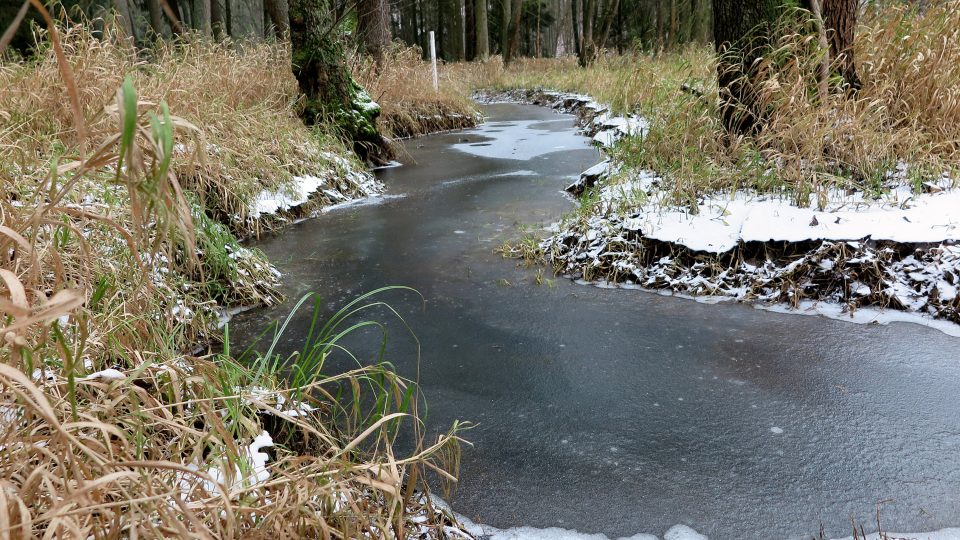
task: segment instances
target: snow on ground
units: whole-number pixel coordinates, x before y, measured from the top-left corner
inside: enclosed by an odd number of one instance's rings
[[[657,193],[651,191],[656,177],[650,173],[642,173],[631,183],[603,187],[605,191],[621,189],[621,196],[610,198],[615,201],[641,191],[649,200],[625,220],[626,229],[641,232],[645,237],[686,246],[695,251],[718,253],[730,251],[740,242],[764,242],[775,241],[798,242],[812,240],[860,240],[866,238],[904,243],[934,243],[960,240],[960,191],[945,189],[937,192],[915,194],[905,187],[898,188],[878,200],[865,199],[859,194],[851,196],[831,192],[829,204],[822,209],[796,207],[791,201],[781,198],[738,192],[731,196],[717,195],[704,199],[698,206],[696,215],[685,208],[667,206],[655,199]]]
[[[593,186],[599,186],[591,215],[553,225],[552,235],[540,245],[548,258],[572,278],[657,290],[710,302],[726,299],[751,302],[760,308],[788,312],[812,313],[854,322],[886,324],[898,321],[918,322],[956,336],[960,330],[960,263],[960,192],[946,173],[919,186],[907,185],[907,164],[901,163],[887,175],[887,192],[875,197],[860,192],[830,191],[822,202],[812,195],[809,207],[798,207],[786,196],[745,192],[721,193],[701,198],[695,208],[676,206],[656,173],[649,171],[622,172],[618,164],[608,159],[583,172],[566,190],[577,197]],[[643,135],[650,125],[636,114],[620,118],[586,95],[536,90],[518,90],[494,95],[492,99],[533,103],[576,114],[584,133],[604,149],[627,135]]]
[[[382,186],[372,174],[360,169],[349,160],[341,156],[325,151],[322,156],[330,161],[331,167],[323,177],[311,175],[295,176],[290,185],[274,190],[263,190],[250,204],[247,211],[248,218],[257,219],[298,209],[312,199],[322,197],[330,204],[344,203],[376,195],[382,192]]]
[[[914,533],[885,532],[883,537],[877,533],[872,533],[859,537],[859,540],[952,540],[956,540],[960,539],[960,528],[948,528],[930,532]],[[836,540],[854,540],[852,536]]]
[[[459,523],[460,527],[446,527],[447,539],[468,538],[465,532],[479,540],[613,540],[604,534],[582,533],[574,530],[555,527],[541,528],[521,526],[503,529],[477,523],[451,510],[448,504],[437,497],[433,497],[433,503],[441,511],[451,516]],[[949,528],[931,532],[899,533],[888,533],[882,539],[877,533],[869,534],[863,540],[960,540],[960,528]],[[707,536],[684,524],[677,524],[665,531],[662,537],[647,533],[640,533],[626,537],[620,537],[615,540],[680,540],[709,540]],[[849,537],[838,540],[854,540]]]

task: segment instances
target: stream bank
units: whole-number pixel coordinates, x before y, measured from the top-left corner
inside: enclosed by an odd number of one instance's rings
[[[586,171],[565,189],[582,202],[579,210],[556,222],[533,256],[545,259],[558,274],[607,286],[640,288],[712,302],[728,300],[748,303],[761,308],[823,315],[844,320],[884,324],[905,320],[937,328],[952,335],[960,335],[960,193],[949,175],[920,180],[908,179],[908,167],[902,163],[888,173],[881,193],[831,190],[825,201],[809,195],[806,206],[798,208],[790,193],[723,192],[702,196],[693,204],[681,204],[675,199],[668,180],[656,172],[625,167],[615,145],[625,136],[642,142],[649,125],[638,115],[617,116],[586,95],[539,90],[519,90],[479,95],[482,102],[505,101],[529,103],[575,114],[584,133],[613,156]]]
[[[403,166],[376,171],[388,191],[373,204],[335,209],[254,244],[284,272],[283,292],[292,299],[312,290],[324,299],[322,318],[364,292],[392,284],[410,285],[425,298],[397,291],[384,298],[406,321],[387,322],[387,357],[405,377],[418,378],[428,404],[425,427],[429,435],[446,431],[455,419],[477,423],[463,435],[474,444],[463,452],[459,487],[449,502],[472,521],[507,531],[514,527],[559,528],[615,538],[643,532],[661,534],[680,523],[710,538],[810,538],[823,525],[828,539],[849,534],[849,516],[871,524],[878,500],[896,499],[883,505],[884,527],[893,530],[936,530],[958,525],[960,471],[952,457],[960,451],[960,423],[953,404],[960,389],[960,369],[953,356],[954,339],[918,325],[850,325],[827,319],[762,312],[737,304],[714,306],[641,292],[584,287],[505,260],[493,249],[520,234],[522,223],[546,228],[571,207],[564,189],[602,157],[574,127],[574,118],[542,107],[495,103],[483,106],[489,121],[478,128],[407,141]],[[240,315],[230,327],[234,339],[258,334],[269,321],[285,316],[290,304]],[[342,343],[362,360],[378,355],[379,333],[357,335]],[[278,349],[296,350],[310,323],[307,313],[294,318]],[[331,373],[357,366],[348,356],[333,356],[324,367]]]

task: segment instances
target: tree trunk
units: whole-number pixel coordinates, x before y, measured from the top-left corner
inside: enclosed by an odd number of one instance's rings
[[[598,41],[598,49],[602,49],[606,47],[614,19],[618,11],[619,5],[619,0],[608,0],[607,8],[602,25],[602,30],[600,38]]]
[[[832,58],[840,60],[840,72],[846,84],[853,90],[859,90],[862,85],[856,71],[853,46],[857,21],[857,14],[858,4],[857,0],[821,0],[823,18],[830,42],[830,53]]]
[[[671,49],[679,42],[678,37],[677,4],[676,0],[670,0],[670,33],[668,42]]]
[[[691,39],[701,43],[709,43],[712,39],[711,33],[710,8],[710,4],[709,0],[692,0],[691,12],[693,17],[691,35]]]
[[[160,0],[147,0],[147,4],[151,28],[152,34],[154,38],[159,38],[164,36],[164,30],[163,15]]]
[[[580,23],[579,4],[580,0],[571,0],[572,27],[573,31],[573,51],[575,55],[580,56],[581,52]]]
[[[264,9],[262,0],[227,0],[229,4],[229,14],[230,20],[229,24],[230,36],[236,39],[260,39],[264,34]]]
[[[534,55],[537,59],[541,57],[541,14],[542,2],[539,0],[537,0],[536,30],[536,34],[534,46]]]
[[[464,0],[464,59],[470,61],[474,60],[476,56],[476,9],[474,0]]]
[[[210,37],[212,33],[211,22],[212,0],[193,0],[192,5],[192,19],[195,29],[201,33],[206,37]]]
[[[465,59],[465,33],[463,0],[451,0],[450,2],[452,19],[451,32],[452,53],[455,60],[459,61]]]
[[[782,0],[760,0],[748,3],[732,0],[713,0],[713,9],[715,44],[719,58],[718,67],[718,84],[721,104],[720,111],[723,122],[728,130],[739,133],[756,132],[761,126],[762,114],[753,82],[756,77],[754,62],[759,59],[765,48],[770,42],[772,29],[782,12]]]
[[[509,64],[516,55],[518,50],[521,26],[522,11],[522,0],[512,0],[510,21],[509,28],[509,37],[506,50],[504,57],[504,63]]]
[[[224,39],[228,34],[227,27],[226,0],[211,0],[211,27],[214,38],[218,40]]]
[[[593,35],[594,27],[595,13],[597,9],[597,0],[585,0],[583,15],[583,21],[581,41],[581,47],[579,59],[579,64],[583,67],[588,66],[594,59],[596,53]]]
[[[313,124],[325,113],[350,107],[350,95],[351,79],[349,71],[343,61],[344,53],[333,32],[328,32],[329,18],[322,0],[291,0],[289,5],[290,9],[290,34],[292,54],[292,68],[301,92],[306,96],[306,104],[303,111],[304,120],[309,124]]]
[[[342,38],[330,29],[331,21],[324,0],[290,0],[289,11],[292,69],[305,100],[301,115],[307,125],[332,121],[337,129],[352,141],[354,149],[362,158],[377,163],[385,163],[391,156],[392,152],[388,142],[377,131],[376,120],[380,113],[380,109],[353,79],[346,64]]]
[[[128,0],[113,0],[113,6],[118,16],[125,35],[132,42],[136,42],[136,36]]]
[[[822,14],[820,0],[810,0],[811,12],[817,27],[818,39],[818,44],[822,55],[820,63],[820,67],[818,75],[818,96],[821,101],[826,99],[829,91],[830,59],[831,55],[827,36],[827,32]]]
[[[288,36],[289,32],[289,6],[287,0],[264,0],[265,8],[269,15],[270,21],[278,38],[282,40]]]
[[[357,7],[358,19],[358,30],[363,42],[365,52],[373,58],[376,68],[379,69],[383,64],[385,52],[391,42],[389,7],[387,0],[360,0]]]
[[[487,0],[474,0],[475,5],[476,39],[476,47],[475,45],[476,58],[482,61],[486,61],[489,56],[489,47],[488,24],[487,18],[488,14],[487,5]]]
[[[501,31],[500,42],[500,51],[503,58],[506,62],[506,58],[509,41],[510,31],[510,24],[512,19],[511,10],[512,0],[501,0],[501,22],[500,27]]]

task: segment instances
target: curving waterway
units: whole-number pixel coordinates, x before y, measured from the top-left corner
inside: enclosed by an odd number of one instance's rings
[[[827,537],[849,536],[851,515],[871,527],[879,500],[886,530],[931,531],[960,523],[960,341],[932,329],[903,323],[886,326],[857,325],[823,318],[764,312],[740,305],[711,305],[632,290],[601,289],[543,276],[493,252],[524,225],[546,226],[572,207],[562,188],[601,157],[575,131],[572,117],[534,106],[500,104],[484,106],[489,121],[480,128],[407,141],[404,166],[377,171],[389,195],[371,204],[340,208],[296,225],[257,244],[283,272],[289,304],[240,316],[231,326],[233,336],[249,336],[288,311],[299,296],[312,290],[323,296],[330,314],[357,295],[389,284],[417,288],[426,300],[398,290],[382,297],[401,313],[421,342],[421,360],[416,362],[416,344],[399,323],[390,323],[387,358],[406,376],[419,376],[428,403],[427,428],[444,432],[456,418],[478,424],[464,436],[474,444],[464,451],[460,485],[450,503],[468,519],[497,527],[558,527],[613,537],[645,533],[660,534],[682,523],[713,539],[810,538],[823,526]],[[294,350],[308,323],[306,314],[296,319],[281,345]],[[362,357],[373,349],[369,336],[354,336],[349,345]],[[343,359],[329,369],[349,367]]]

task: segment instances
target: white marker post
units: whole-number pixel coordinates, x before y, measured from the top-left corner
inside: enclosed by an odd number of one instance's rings
[[[434,31],[429,31],[430,54],[432,65],[433,85],[435,92],[438,91],[438,77],[436,57],[435,41],[434,36]]]

